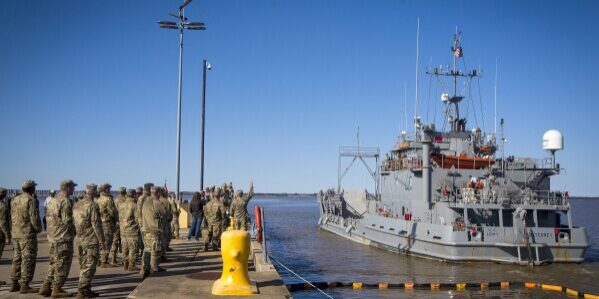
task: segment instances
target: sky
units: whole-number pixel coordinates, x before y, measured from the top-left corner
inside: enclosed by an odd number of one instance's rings
[[[558,129],[565,135],[565,149],[557,153],[557,160],[565,170],[552,180],[552,189],[567,190],[573,195],[598,196],[599,164],[596,154],[599,144],[597,87],[599,83],[597,1],[241,1],[193,1],[184,12],[191,20],[206,22],[207,31],[186,31],[183,58],[183,101],[181,145],[181,190],[198,190],[200,182],[200,159],[202,60],[207,58],[213,67],[207,75],[206,116],[205,186],[231,181],[236,188],[245,188],[252,179],[258,192],[312,192],[337,185],[338,146],[355,145],[358,126],[361,145],[379,147],[384,154],[392,147],[404,125],[404,85],[407,90],[407,113],[410,120],[415,110],[416,26],[420,17],[419,101],[418,112],[424,122],[442,124],[441,87],[423,73],[428,66],[448,65],[451,61],[450,47],[456,26],[461,30],[465,67],[483,69],[483,76],[471,85],[475,98],[467,102],[469,123],[493,132],[495,64],[498,60],[497,99],[497,118],[505,118],[506,154],[542,158],[549,156],[542,148],[542,134],[549,129]],[[82,187],[88,183],[110,182],[114,186],[137,187],[148,180],[174,189],[176,177],[176,131],[179,46],[177,31],[158,28],[157,22],[178,8],[179,1],[0,1],[0,186],[17,189],[23,179],[36,179],[41,189],[57,188],[61,179],[72,178]],[[346,179],[347,187],[361,188],[369,184],[367,172],[357,166]]]

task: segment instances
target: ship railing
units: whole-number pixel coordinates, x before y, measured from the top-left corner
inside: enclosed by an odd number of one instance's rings
[[[550,157],[539,159],[524,157],[516,157],[514,158],[510,158],[506,159],[505,164],[506,170],[524,170],[528,169],[532,170],[537,169],[548,169],[552,168],[552,158]]]
[[[456,194],[447,194],[447,201],[451,201],[451,197],[455,198],[457,202],[462,203],[489,204],[516,204],[539,205],[565,205],[567,200],[561,191],[537,190],[526,189],[519,192],[508,192],[505,190],[497,190],[485,188],[479,189],[466,187],[459,190],[461,191]]]

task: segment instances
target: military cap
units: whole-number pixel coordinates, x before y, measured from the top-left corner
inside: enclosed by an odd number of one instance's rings
[[[86,193],[89,193],[96,192],[98,188],[96,184],[89,184],[87,185],[86,186]]]
[[[243,191],[240,189],[236,191],[236,196],[240,197],[243,196]]]
[[[22,188],[31,188],[36,186],[37,185],[34,180],[24,180],[22,184]]]
[[[63,189],[71,186],[76,187],[77,185],[73,180],[67,179],[60,182],[60,188]]]
[[[151,189],[154,185],[153,183],[148,183],[144,184],[144,187],[143,187],[145,191],[150,191]]]
[[[5,188],[0,187],[0,194],[5,194],[7,191]]]
[[[136,191],[133,189],[128,189],[127,192],[127,196],[133,197],[134,196],[135,196]]]
[[[103,189],[110,189],[112,186],[108,183],[104,183],[101,185],[105,188]]]
[[[126,192],[126,188],[124,187],[120,187],[119,190],[120,193],[122,193]]]
[[[143,192],[143,187],[139,186],[136,188],[136,192],[140,192],[139,193]]]

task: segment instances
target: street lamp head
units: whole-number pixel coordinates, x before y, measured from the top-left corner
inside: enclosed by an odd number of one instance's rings
[[[211,64],[208,62],[206,62],[206,68],[209,70],[213,69],[212,68]]]

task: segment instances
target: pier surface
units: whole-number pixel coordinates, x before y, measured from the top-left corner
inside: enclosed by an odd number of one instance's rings
[[[160,265],[168,270],[149,277],[143,282],[139,273],[124,271],[122,267],[102,268],[98,267],[92,283],[92,289],[100,294],[101,298],[226,298],[226,296],[211,296],[212,283],[221,276],[222,262],[219,251],[198,252],[194,255],[202,242],[184,240],[172,240],[171,247],[174,251],[167,253],[167,262]],[[266,298],[287,298],[291,297],[279,275],[270,264],[265,265],[261,263],[261,258],[256,262],[252,253],[249,264],[250,279],[256,281],[259,293],[251,297]],[[40,289],[47,272],[49,262],[48,251],[49,247],[45,234],[38,234],[38,251],[34,278],[31,284],[32,288]],[[6,245],[0,261],[0,280],[10,283],[11,264],[13,253],[13,245]],[[79,274],[79,266],[76,252],[68,278],[63,288],[68,292],[76,293]],[[42,298],[37,294],[28,294],[10,293],[8,284],[0,287],[0,298]],[[252,242],[252,251],[258,255],[261,251],[257,243]],[[187,231],[182,229],[181,236],[187,236]],[[138,262],[137,267],[142,267]]]

